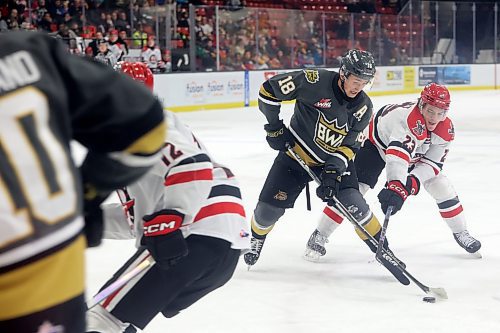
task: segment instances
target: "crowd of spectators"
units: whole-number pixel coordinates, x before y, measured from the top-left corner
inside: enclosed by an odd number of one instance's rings
[[[218,34],[215,25],[215,8],[209,6],[197,7],[194,18],[195,56],[196,71],[243,70],[297,68],[338,65],[337,60],[345,49],[351,47],[368,48],[358,41],[353,45],[342,44],[335,41],[348,41],[350,32],[349,14],[331,13],[327,22],[326,37],[322,25],[321,12],[301,11],[286,11],[277,9],[239,10],[251,1],[228,0],[221,4],[227,5],[230,10],[220,10]],[[143,61],[155,72],[171,71],[171,50],[165,48],[167,37],[154,30],[159,25],[147,11],[153,6],[170,3],[174,0],[136,0],[131,7],[130,2],[125,0],[32,0],[29,7],[26,0],[10,0],[0,2],[0,31],[11,29],[42,30],[65,42],[70,52],[95,58],[112,66],[128,57]],[[171,29],[172,49],[190,50],[191,32],[188,4],[200,5],[207,4],[206,0],[197,2],[178,0]],[[351,12],[372,13],[376,11],[375,0],[342,0]],[[386,35],[383,40],[385,55],[395,53],[398,45]],[[362,29],[374,29],[374,20],[366,19]],[[389,5],[400,2],[392,0],[381,0]],[[285,2],[284,8],[293,7],[292,2]],[[165,26],[160,26],[159,31],[166,31]],[[163,48],[158,45],[158,34]],[[161,24],[165,24],[164,16]]]

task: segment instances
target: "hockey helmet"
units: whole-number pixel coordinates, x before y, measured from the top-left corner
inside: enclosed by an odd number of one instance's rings
[[[152,91],[153,91],[154,82],[154,78],[152,72],[147,65],[141,62],[123,62],[119,64],[119,66],[121,71],[129,76],[135,80],[140,82],[144,84]]]
[[[347,78],[351,74],[352,74],[362,79],[370,81],[374,78],[376,70],[374,58],[370,52],[356,49],[351,49],[342,57],[340,69],[344,74]]]
[[[447,88],[443,85],[441,85],[433,82],[428,84],[424,87],[421,93],[421,103],[426,103],[444,110],[448,110],[451,102],[450,94]]]

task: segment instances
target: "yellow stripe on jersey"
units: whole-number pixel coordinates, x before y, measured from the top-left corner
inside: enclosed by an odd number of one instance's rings
[[[350,148],[346,146],[341,146],[337,148],[336,152],[343,154],[348,160],[352,160],[353,159],[355,155],[354,151]]]
[[[167,132],[166,124],[167,123],[163,122],[157,126],[141,137],[124,150],[125,152],[132,153],[149,154],[153,154],[159,151],[162,147],[165,141],[166,132]]]
[[[381,230],[381,226],[378,220],[375,215],[372,215],[372,217],[367,224],[364,225],[364,228],[367,230],[369,234],[373,236],[376,234]],[[356,227],[356,232],[361,239],[363,240],[367,240],[368,238],[360,231]]]
[[[278,101],[280,100],[276,98],[276,97],[266,90],[265,91],[264,85],[261,85],[259,92],[259,94],[260,94],[266,97],[274,100]]]
[[[255,219],[253,215],[251,221],[251,228],[254,233],[261,236],[265,236],[273,229],[274,225],[274,223],[272,226],[268,227],[264,227],[258,224]]]
[[[46,257],[9,272],[0,275],[0,320],[7,320],[37,312],[67,301],[84,293],[84,252],[86,245],[84,236],[79,236],[76,240],[62,249]]]

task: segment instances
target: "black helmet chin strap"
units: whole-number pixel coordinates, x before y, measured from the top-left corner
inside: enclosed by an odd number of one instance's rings
[[[344,85],[345,81],[349,74],[346,74],[344,70],[343,72],[342,70],[343,74],[339,74],[340,76],[341,85],[340,86],[341,90],[344,95],[344,97],[349,98],[349,96],[347,96]]]

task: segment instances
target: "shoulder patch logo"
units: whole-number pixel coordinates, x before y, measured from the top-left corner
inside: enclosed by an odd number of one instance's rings
[[[420,120],[417,120],[416,122],[416,126],[412,128],[412,130],[415,134],[418,137],[422,136],[426,128],[425,127]]]
[[[322,99],[313,105],[319,108],[331,108],[332,103],[331,100],[331,99],[322,98],[324,99]]]
[[[450,134],[451,140],[453,140],[455,136],[455,132],[454,127],[452,124],[448,130],[448,131],[449,136]]]
[[[319,74],[318,70],[303,70],[304,76],[305,74],[306,81],[312,84],[313,84],[319,81]]]

